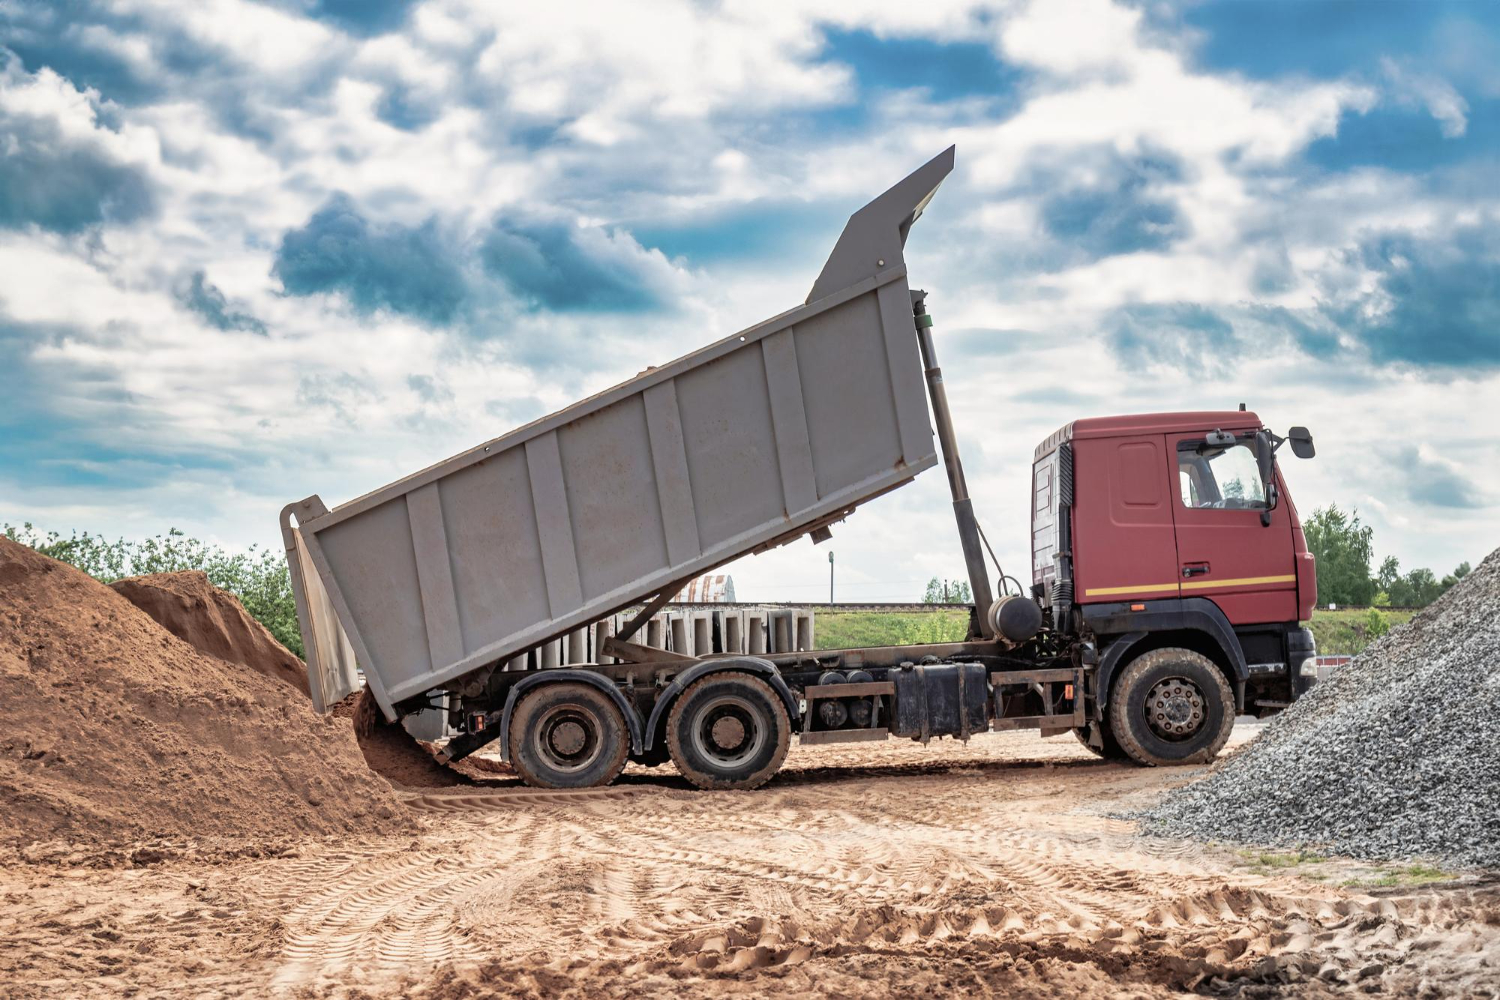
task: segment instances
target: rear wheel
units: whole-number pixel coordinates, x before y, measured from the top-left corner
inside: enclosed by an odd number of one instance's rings
[[[511,719],[508,743],[511,763],[528,785],[544,788],[580,788],[607,784],[620,775],[629,749],[629,734],[623,714],[607,694],[594,686],[573,681],[543,685],[525,695],[517,706]]]
[[[750,789],[764,784],[781,766],[789,749],[790,721],[780,698],[766,681],[744,672],[728,671],[703,677],[686,688],[673,705],[667,724],[667,739],[671,757],[680,772],[697,787],[705,789]]]
[[[1109,728],[1125,753],[1138,762],[1150,766],[1204,763],[1217,755],[1229,738],[1235,715],[1234,695],[1223,673],[1209,658],[1185,648],[1166,648],[1148,652],[1131,661],[1117,681],[1108,708]]]

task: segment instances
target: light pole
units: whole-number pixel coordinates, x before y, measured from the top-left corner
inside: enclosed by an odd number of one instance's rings
[[[828,555],[828,559],[830,566],[829,603],[831,606],[834,602],[834,552],[830,550]]]

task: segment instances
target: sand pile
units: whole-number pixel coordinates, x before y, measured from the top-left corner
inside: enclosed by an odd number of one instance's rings
[[[236,596],[213,585],[201,570],[146,575],[118,581],[109,585],[177,637],[202,652],[249,668],[289,684],[307,695],[308,685],[303,662],[278,642],[268,630],[248,614]]]
[[[302,695],[284,683],[191,648],[116,592],[71,567],[0,537],[0,843],[68,839],[111,842],[151,837],[209,836],[254,839],[277,835],[392,831],[408,827],[410,819],[387,785],[368,772],[347,721],[319,719]]]
[[[1390,633],[1268,725],[1262,736],[1198,783],[1183,788],[1143,817],[1148,828],[1172,834],[1278,846],[1310,846],[1362,858],[1432,857],[1456,865],[1500,866],[1500,554],[1499,550],[1429,608]]]

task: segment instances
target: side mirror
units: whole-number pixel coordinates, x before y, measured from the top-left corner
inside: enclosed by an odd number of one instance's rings
[[[1272,524],[1271,513],[1278,505],[1279,499],[1274,470],[1274,447],[1269,433],[1263,430],[1256,433],[1254,440],[1254,450],[1260,477],[1263,484],[1266,506],[1261,512],[1261,525],[1268,527]]]
[[[1300,459],[1309,459],[1314,457],[1316,453],[1312,435],[1306,427],[1296,426],[1289,430],[1287,439],[1290,443],[1293,454]]]

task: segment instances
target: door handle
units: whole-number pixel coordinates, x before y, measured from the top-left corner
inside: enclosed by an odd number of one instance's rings
[[[1182,576],[1185,578],[1190,578],[1196,575],[1207,575],[1210,571],[1210,566],[1206,563],[1198,563],[1194,564],[1184,565],[1182,569]]]

